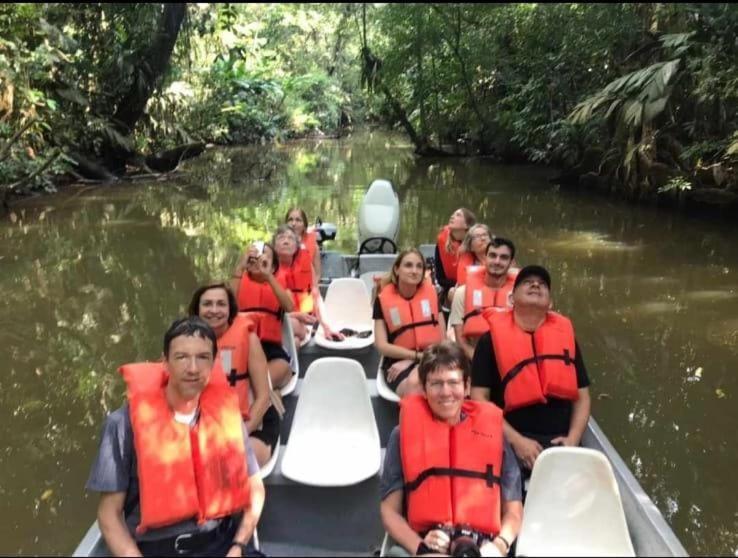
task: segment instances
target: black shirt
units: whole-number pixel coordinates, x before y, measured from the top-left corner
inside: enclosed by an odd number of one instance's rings
[[[536,439],[544,445],[552,438],[567,435],[569,431],[572,409],[572,401],[549,397],[547,403],[531,405],[505,413],[505,420],[516,430],[522,434]],[[504,394],[499,371],[497,365],[490,333],[488,332],[479,338],[473,357],[472,366],[472,387],[490,388],[490,400],[500,407],[504,409]],[[583,360],[581,351],[575,339],[575,365],[578,388],[588,387],[590,383]]]
[[[434,267],[436,282],[446,291],[455,286],[456,281],[450,279],[446,276],[440,256],[440,250],[438,244],[436,244],[435,249],[435,256]]]

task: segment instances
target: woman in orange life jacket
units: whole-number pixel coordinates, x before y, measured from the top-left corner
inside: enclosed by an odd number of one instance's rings
[[[459,256],[459,261],[457,271],[457,286],[465,284],[466,280],[467,267],[472,266],[483,266],[486,259],[486,250],[489,243],[494,236],[487,225],[478,223],[470,227],[462,243]]]
[[[373,312],[376,348],[383,357],[383,369],[388,386],[401,397],[408,394],[421,392],[422,388],[419,382],[417,364],[423,349],[443,339],[445,330],[445,321],[438,307],[437,294],[427,274],[425,259],[417,248],[403,250],[397,257],[389,274],[381,280],[379,293],[375,301]],[[420,323],[420,326],[412,326],[412,323]]]
[[[216,373],[223,372],[228,378],[232,370],[225,370],[222,365],[224,353],[227,347],[222,345],[222,340],[229,344],[236,340],[229,338],[229,333],[241,337],[240,341],[248,347],[234,347],[231,352],[231,367],[235,372],[229,383],[238,393],[243,416],[250,439],[258,463],[261,467],[268,462],[276,446],[280,429],[280,416],[270,401],[267,361],[259,339],[252,324],[246,314],[238,314],[236,297],[230,288],[223,282],[201,286],[194,292],[189,307],[189,313],[200,317],[212,328],[216,335],[218,347],[218,354],[216,358],[220,359],[221,367]],[[248,355],[245,363],[237,363],[238,356],[244,350]],[[239,389],[238,382],[242,382],[246,390]],[[247,370],[238,370],[245,365]]]
[[[292,372],[289,364],[290,358],[282,346],[281,320],[287,318],[281,314],[291,312],[294,307],[293,298],[280,278],[281,271],[273,247],[265,243],[261,255],[255,245],[250,246],[237,265],[231,283],[240,310],[245,311],[254,304],[259,307],[269,307],[273,312],[254,312],[254,318],[259,324],[257,328],[262,349],[266,357],[272,384],[275,389],[281,388],[289,382]]]
[[[313,289],[313,295],[316,300],[319,295],[318,286],[322,271],[320,253],[315,232],[308,229],[308,219],[304,210],[300,208],[292,208],[287,212],[285,223],[295,231],[300,240],[300,248],[308,250],[313,267],[314,272]]]
[[[471,382],[470,363],[464,352],[453,342],[446,340],[424,350],[419,367],[422,394],[407,396],[401,400],[399,426],[392,431],[388,440],[380,482],[381,503],[380,510],[381,520],[388,534],[411,554],[454,554],[451,532],[462,525],[474,531],[481,556],[506,556],[519,531],[523,512],[522,505],[521,472],[513,451],[504,438],[502,411],[492,403],[468,401]]]
[[[447,225],[442,228],[438,235],[435,252],[435,281],[444,289],[440,299],[450,306],[452,298],[452,291],[457,281],[457,269],[461,246],[467,232],[476,222],[476,217],[473,212],[466,208],[459,208],[450,217]]]
[[[314,271],[311,264],[310,269],[312,277],[306,289],[297,289],[297,283],[305,281],[304,276],[304,271],[301,267],[300,241],[298,236],[292,228],[283,224],[278,227],[273,238],[273,243],[280,270],[279,278],[282,285],[293,291],[293,300],[296,307],[300,291],[314,294],[313,287],[318,284],[314,282]],[[333,332],[321,315],[317,299],[313,298],[313,312],[301,312],[297,307],[290,313],[293,329],[297,343],[301,343],[309,333],[309,327],[317,321],[322,326],[327,338],[341,341],[344,337],[341,333]]]

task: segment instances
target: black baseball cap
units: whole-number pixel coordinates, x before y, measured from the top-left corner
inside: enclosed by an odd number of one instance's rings
[[[515,280],[513,290],[517,288],[522,281],[531,276],[536,276],[543,280],[549,290],[551,287],[551,280],[549,272],[544,267],[537,265],[529,265],[521,269]]]

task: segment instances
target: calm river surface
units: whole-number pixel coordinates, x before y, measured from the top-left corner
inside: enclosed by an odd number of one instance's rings
[[[329,249],[355,250],[357,209],[367,185],[377,177],[393,181],[402,204],[401,246],[430,242],[456,206],[468,206],[498,234],[515,240],[519,264],[542,263],[552,271],[555,306],[573,319],[592,382],[593,414],[691,553],[735,554],[738,548],[738,448],[735,430],[738,418],[738,232],[728,226],[615,203],[602,198],[556,191],[545,179],[553,173],[541,168],[500,166],[481,159],[416,160],[405,139],[377,132],[340,140],[298,142],[279,147],[217,149],[190,163],[177,181],[108,188],[81,188],[26,203],[0,222],[0,466],[0,554],[70,554],[94,519],[97,495],[86,496],[83,487],[96,451],[103,416],[123,403],[123,384],[115,369],[122,363],[158,357],[163,333],[173,318],[183,313],[196,285],[213,277],[228,277],[245,241],[266,237],[292,204],[304,207],[312,221],[317,215],[340,226],[338,238]]]

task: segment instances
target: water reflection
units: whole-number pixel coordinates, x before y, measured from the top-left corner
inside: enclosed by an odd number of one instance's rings
[[[104,414],[123,402],[123,386],[115,371],[120,363],[159,356],[162,331],[183,310],[196,284],[229,275],[246,242],[266,238],[294,204],[339,226],[338,238],[329,248],[355,252],[357,206],[369,182],[382,177],[396,184],[402,205],[400,246],[430,241],[455,207],[468,206],[497,233],[516,241],[519,264],[542,263],[552,270],[555,307],[572,316],[593,383],[594,411],[601,425],[692,553],[731,553],[738,545],[738,519],[732,497],[737,487],[733,469],[738,453],[731,436],[738,419],[737,405],[738,283],[733,275],[738,252],[735,232],[704,222],[553,190],[546,180],[549,172],[541,168],[496,166],[484,159],[416,160],[404,139],[377,134],[338,141],[307,141],[276,148],[228,148],[208,152],[173,182],[106,188],[80,188],[63,195],[30,201],[0,226],[0,361],[4,363],[0,396],[1,469],[6,473],[0,485],[0,553],[70,553],[93,519],[95,503],[82,493]]]

